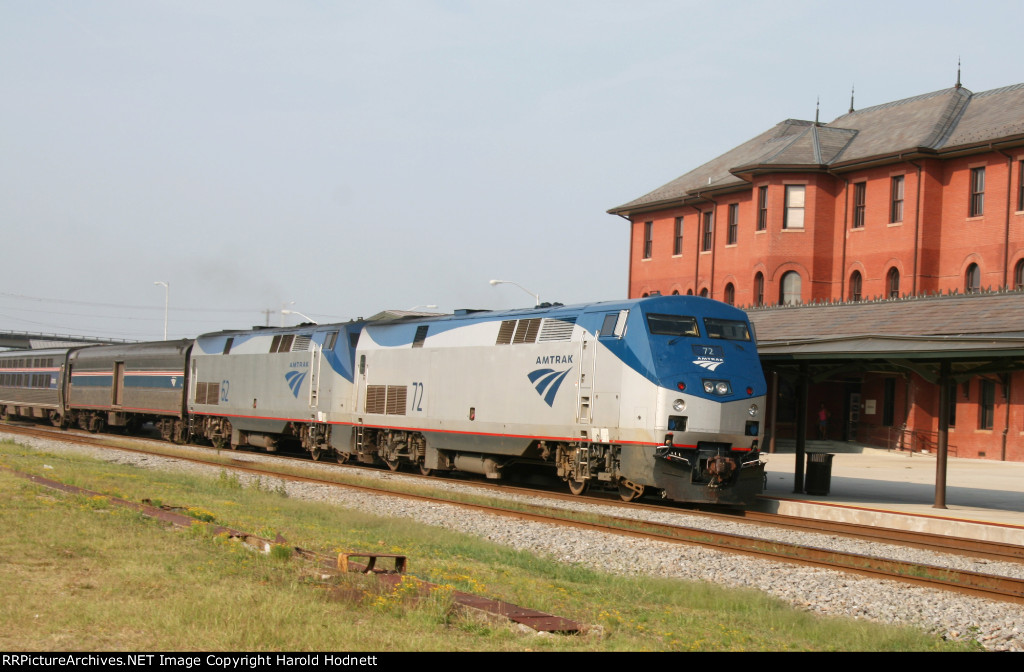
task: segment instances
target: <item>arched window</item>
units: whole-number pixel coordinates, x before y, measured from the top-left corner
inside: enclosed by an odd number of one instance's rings
[[[860,271],[855,271],[850,275],[848,300],[853,301],[860,301],[862,298],[862,277]]]
[[[785,305],[801,304],[801,278],[798,272],[790,271],[783,274],[780,286],[780,296],[779,303]]]
[[[708,297],[708,292],[707,288],[702,288],[700,292],[700,296],[703,297]]]
[[[980,291],[980,270],[976,262],[969,265],[965,274],[965,293],[976,293]]]
[[[1014,272],[1014,288],[1018,290],[1024,290],[1024,260],[1019,260],[1016,265]]]
[[[693,291],[692,289],[688,289],[687,291],[687,295],[693,295]]]
[[[679,291],[677,290],[673,290],[672,295],[678,295],[679,293]]]
[[[731,305],[735,305],[735,291],[733,283],[728,283],[725,288],[724,297],[725,303]]]
[[[764,277],[762,273],[758,272],[755,277],[754,284],[754,305],[760,306],[764,304]]]
[[[887,274],[887,296],[890,298],[899,298],[900,294],[900,273],[896,267],[892,267]]]
[[[650,295],[646,292],[642,294],[642,298],[646,298]]]

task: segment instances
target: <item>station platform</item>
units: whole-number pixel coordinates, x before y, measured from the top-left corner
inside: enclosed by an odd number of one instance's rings
[[[777,446],[777,452],[761,456],[767,463],[767,483],[765,491],[756,508],[773,513],[888,527],[1024,545],[1024,463],[948,457],[947,465],[945,509],[934,508],[937,457],[932,454],[885,450],[840,441],[808,441],[807,452],[832,454],[828,495],[813,495],[793,492],[795,465],[795,448],[792,443]]]

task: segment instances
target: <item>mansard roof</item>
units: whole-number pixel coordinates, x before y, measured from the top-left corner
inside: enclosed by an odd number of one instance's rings
[[[1024,144],[1024,83],[975,94],[963,87],[955,87],[850,112],[825,125],[808,121],[789,119],[693,170],[639,198],[611,209],[608,213],[625,215],[698,198],[703,194],[744,188],[756,174],[775,172],[838,171],[910,158],[977,151],[993,144]]]

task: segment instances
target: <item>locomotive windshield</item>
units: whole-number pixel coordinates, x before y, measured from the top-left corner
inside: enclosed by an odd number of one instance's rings
[[[715,318],[704,318],[705,327],[708,338],[744,341],[750,341],[751,339],[749,327],[746,322],[735,320],[730,320]]]
[[[699,333],[696,318],[689,316],[685,316],[665,314],[656,314],[652,313],[647,315],[648,328],[651,334],[658,335],[681,336],[689,336],[698,337]]]

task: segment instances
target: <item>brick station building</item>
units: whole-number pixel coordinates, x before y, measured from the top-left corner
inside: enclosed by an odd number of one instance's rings
[[[693,293],[750,309],[757,324],[760,311],[791,310],[787,328],[800,337],[802,319],[819,304],[855,308],[868,302],[889,301],[890,310],[871,313],[875,322],[852,327],[850,335],[886,334],[886,321],[899,322],[901,301],[909,297],[998,293],[1024,317],[1024,248],[1024,83],[975,94],[958,84],[953,88],[849,112],[827,124],[789,119],[641,197],[608,211],[630,221],[629,297]],[[879,444],[927,447],[938,420],[936,383],[909,367],[890,362],[882,366],[868,366],[813,383],[810,398],[826,400],[836,421],[829,436]],[[982,366],[958,368],[949,443],[953,455],[1024,461],[1024,376],[1013,357]],[[778,397],[780,438],[795,431],[786,421],[787,383],[784,379]],[[993,449],[993,436],[999,436],[1001,448]]]

